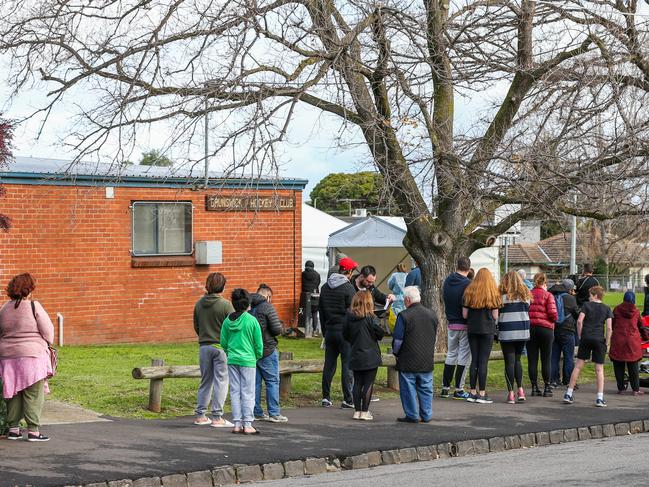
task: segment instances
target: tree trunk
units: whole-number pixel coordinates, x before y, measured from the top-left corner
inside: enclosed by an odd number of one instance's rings
[[[433,310],[437,316],[439,321],[436,344],[436,352],[447,352],[447,323],[443,300],[442,291],[443,282],[450,273],[454,272],[458,257],[470,256],[468,240],[453,241],[444,232],[422,232],[422,226],[414,225],[419,227],[417,232],[409,230],[403,244],[420,267],[422,280],[421,292],[422,296],[422,303]],[[461,231],[456,235],[462,235]],[[424,238],[417,238],[418,235]]]

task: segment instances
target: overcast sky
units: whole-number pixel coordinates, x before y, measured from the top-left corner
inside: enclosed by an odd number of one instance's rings
[[[360,138],[343,149],[338,148],[337,139],[342,135],[347,141],[355,139],[348,133],[340,134],[340,123],[337,117],[325,114],[306,105],[301,105],[295,114],[286,141],[280,147],[282,165],[281,170],[282,176],[308,179],[309,183],[304,193],[304,199],[308,201],[310,190],[326,175],[333,172],[353,172],[369,169],[367,148]],[[16,126],[14,155],[21,156],[71,159],[76,156],[60,143],[72,130],[71,119],[76,107],[70,102],[58,105],[39,134],[43,117],[39,115]],[[26,118],[47,100],[46,86],[27,92],[16,99],[8,101],[10,87],[0,79],[0,110],[6,118],[17,120]],[[507,87],[501,86],[470,99],[459,98],[456,103],[456,129],[460,131],[475,120],[479,111],[486,109],[490,103],[503,97]],[[144,151],[166,147],[168,134],[159,125],[154,128],[142,127],[138,132],[136,146],[130,159],[137,163]],[[106,146],[100,156],[111,159],[116,147]],[[222,169],[218,160],[212,160],[210,170],[217,171]],[[200,144],[192,155],[197,159],[202,157],[203,149]],[[173,146],[168,154],[173,159],[182,155],[174,154]],[[7,61],[0,56],[0,72],[4,71],[3,64]],[[83,94],[87,102],[89,95]]]

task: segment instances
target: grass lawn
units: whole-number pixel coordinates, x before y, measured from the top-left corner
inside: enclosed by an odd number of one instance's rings
[[[162,413],[152,413],[145,409],[148,399],[149,380],[134,380],[130,373],[134,367],[150,365],[151,358],[163,358],[167,364],[186,365],[198,363],[198,346],[193,343],[150,345],[74,346],[65,346],[60,349],[59,373],[50,383],[53,398],[76,404],[110,416],[137,418],[161,418],[192,414],[195,403],[198,379],[170,379],[164,381]],[[292,394],[289,400],[282,403],[285,407],[317,406],[321,397],[321,374],[295,374],[293,378]],[[281,339],[280,350],[294,352],[294,359],[307,358],[323,358],[323,352],[320,348],[320,339]],[[503,362],[496,359],[490,363],[488,385],[489,390],[505,390]],[[397,398],[398,394],[386,388],[386,368],[381,367],[378,372],[376,394],[383,398]],[[332,399],[341,401],[340,376],[339,370],[332,385]],[[594,368],[588,365],[582,373],[581,383],[594,382]],[[439,364],[435,369],[435,389],[440,388],[443,365]],[[607,365],[607,376],[612,377],[612,367]],[[524,363],[524,383],[528,383],[526,376],[526,363]],[[381,349],[385,351],[389,345],[387,340]],[[505,398],[493,397],[497,402]]]
[[[603,302],[613,308],[619,304],[623,302],[624,292],[607,292],[604,297]],[[641,293],[636,293],[636,305],[642,313],[644,306],[644,295]]]

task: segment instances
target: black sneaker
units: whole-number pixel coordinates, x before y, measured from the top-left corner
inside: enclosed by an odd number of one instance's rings
[[[546,384],[542,393],[543,397],[551,397],[553,396],[553,392],[552,387],[548,384]]]
[[[450,394],[449,388],[442,388],[440,396],[442,398],[447,398],[451,395]]]
[[[534,396],[542,396],[542,393],[538,386],[539,385],[533,385],[531,389],[531,395]]]
[[[573,396],[568,394],[569,393],[565,393],[563,397],[563,402],[566,404],[572,404],[573,402]]]
[[[32,442],[46,442],[50,440],[50,438],[40,433],[38,435],[30,433],[28,433],[28,436],[27,441]]]
[[[419,423],[419,419],[412,418],[405,416],[406,417],[401,417],[397,418],[397,422],[410,423]]]
[[[470,392],[468,396],[466,399],[467,402],[475,403],[476,402],[478,397],[479,397],[478,394],[470,394]]]
[[[486,394],[482,396],[478,396],[478,397],[475,401],[476,403],[485,404],[489,404],[493,403],[493,400]]]
[[[596,399],[595,404],[596,407],[606,407],[607,405],[604,399]]]
[[[341,404],[340,408],[343,409],[354,409],[355,407],[354,405],[345,401],[344,400]]]
[[[10,440],[18,440],[23,439],[23,436],[21,432],[16,433],[12,432],[9,432],[7,436],[7,439]]]

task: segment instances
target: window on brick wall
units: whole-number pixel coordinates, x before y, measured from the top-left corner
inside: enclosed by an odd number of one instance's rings
[[[134,256],[167,255],[190,255],[192,251],[192,202],[151,202],[139,201],[132,204],[132,252]]]

